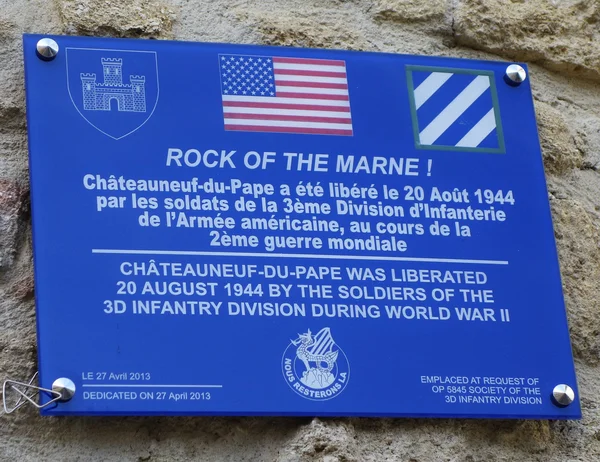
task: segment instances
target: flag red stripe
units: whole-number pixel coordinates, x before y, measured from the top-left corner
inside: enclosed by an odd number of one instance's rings
[[[298,104],[259,102],[226,101],[223,101],[223,107],[237,107],[260,108],[283,109],[312,110],[330,112],[351,112],[349,107],[328,106],[305,104]]]
[[[315,59],[291,58],[273,57],[273,62],[277,63],[296,64],[326,65],[330,65],[345,66],[345,61],[339,60]]]
[[[291,115],[263,114],[250,114],[228,113],[225,110],[224,114],[227,119],[241,119],[264,120],[294,121],[313,122],[339,123],[351,125],[351,118],[337,118],[309,116]]]
[[[299,81],[301,82],[291,81],[278,81],[276,80],[277,84],[282,86],[299,87],[321,88],[336,89],[348,89],[348,85],[340,83],[331,83],[309,82],[305,82]]]
[[[231,125],[225,124],[225,130],[240,131],[267,132],[288,133],[320,134],[333,135],[345,135],[350,136],[353,134],[351,130],[316,128],[290,127],[281,127],[259,126]]]
[[[325,77],[346,78],[346,73],[344,72],[315,71],[304,70],[273,69],[275,76],[280,75],[291,75],[304,76]]]
[[[301,93],[285,92],[281,92],[277,91],[276,95],[277,97],[294,98],[299,98],[311,100],[312,99],[330,100],[345,101],[349,100],[349,95],[337,95],[321,94]]]

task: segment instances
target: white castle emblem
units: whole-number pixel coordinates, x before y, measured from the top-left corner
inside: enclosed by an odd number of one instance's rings
[[[306,333],[298,334],[297,338],[291,341],[283,356],[282,365],[284,376],[289,386],[299,395],[309,400],[325,400],[333,398],[343,391],[349,380],[349,366],[348,361],[342,349],[337,345],[332,336],[330,328],[326,327],[313,335],[309,328]]]
[[[103,83],[96,82],[96,74],[92,73],[81,73],[80,75],[83,91],[83,106],[84,110],[95,111],[111,111],[113,102],[116,102],[116,107],[119,112],[146,112],[145,76],[139,75],[129,75],[129,84],[123,84],[122,67],[122,58],[101,58],[103,69]]]

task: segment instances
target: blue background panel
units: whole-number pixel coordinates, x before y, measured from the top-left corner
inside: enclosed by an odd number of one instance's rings
[[[72,378],[78,388],[73,400],[42,410],[47,415],[299,415],[536,418],[580,418],[579,400],[563,409],[549,399],[554,385],[564,383],[577,388],[529,80],[514,88],[502,81],[507,63],[458,59],[237,45],[63,37],[54,37],[62,51],[49,63],[37,58],[34,46],[41,36],[24,36],[34,243],[40,382],[46,388],[58,377]],[[450,149],[491,107],[492,89],[464,111],[462,118],[427,149],[420,149],[414,135],[454,100],[463,78],[473,79],[473,72],[488,75],[497,98],[504,150],[496,152]],[[267,249],[264,244],[266,236],[321,238],[326,243],[332,232],[241,229],[243,218],[286,218],[335,220],[345,230],[343,238],[406,241],[406,250],[306,248]],[[278,93],[268,107],[261,100],[227,100],[221,87],[220,55],[270,57]],[[227,235],[256,236],[260,246],[216,247],[211,229],[177,226],[165,204],[186,197],[209,201],[186,214],[204,218],[233,217],[237,225]],[[443,205],[430,199],[433,189],[467,191],[470,203],[448,202],[445,207],[503,211],[506,221],[460,221],[470,227],[470,236],[456,235],[454,220],[429,218],[423,209]],[[377,189],[379,197],[366,205],[403,206],[405,216],[338,214],[330,189],[333,183]],[[336,156],[419,160],[418,176],[335,171]],[[463,69],[442,86],[414,117],[414,90],[424,79],[415,68]],[[331,204],[332,214],[286,212],[282,188],[300,183],[324,186],[322,198],[291,195],[292,203]],[[166,166],[168,149],[236,152],[220,166]],[[288,169],[286,153],[329,153],[329,171]],[[137,181],[162,180],[200,184],[203,189],[193,193],[137,190]],[[230,190],[234,181],[273,185],[274,195],[258,197]],[[275,152],[272,164],[254,170],[243,165],[245,153]],[[91,187],[112,176],[136,181],[117,191],[99,191]],[[491,309],[496,320],[460,320],[459,309]],[[410,234],[378,232],[378,223],[424,230]],[[101,197],[126,197],[123,207],[97,209]],[[493,300],[462,300],[462,291],[485,290]],[[242,197],[260,204],[256,211],[236,211],[234,203]],[[160,226],[139,226],[139,217],[146,212],[160,217]],[[499,131],[482,140],[481,148],[499,149]],[[476,190],[493,190],[494,203],[477,203]],[[449,225],[450,236],[431,235],[435,222]],[[261,197],[279,203],[277,212],[261,210]],[[94,94],[86,87],[81,74],[95,74]],[[399,199],[384,199],[383,187],[400,191]],[[207,181],[230,187],[222,192],[212,192]],[[230,119],[254,121],[241,131]],[[453,279],[428,281],[434,271]],[[371,230],[351,231],[355,221]],[[135,87],[143,81],[143,105]],[[411,189],[417,197],[422,187],[424,199],[406,197]],[[409,213],[422,204],[418,217]],[[463,280],[467,274],[481,284]]]

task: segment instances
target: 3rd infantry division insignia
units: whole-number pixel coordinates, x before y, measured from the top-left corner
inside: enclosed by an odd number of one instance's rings
[[[416,149],[469,151],[474,152],[505,153],[504,141],[497,94],[493,72],[476,70],[413,66],[407,66],[406,71]]]

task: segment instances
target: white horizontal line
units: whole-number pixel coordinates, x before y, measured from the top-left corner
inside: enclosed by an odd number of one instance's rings
[[[310,98],[309,99],[301,98],[272,97],[252,96],[226,95],[222,96],[223,101],[242,102],[271,103],[301,105],[299,104],[307,105],[305,104],[322,106],[345,107],[349,107],[349,101],[345,100],[326,100]]]
[[[276,83],[284,81],[307,82],[330,83],[347,84],[347,79],[344,77],[327,77],[313,76],[293,75],[275,74],[275,79]]]
[[[282,85],[277,85],[277,92],[305,93],[320,94],[343,95],[348,96],[348,90],[346,89],[316,88],[312,87],[293,87]]]
[[[232,114],[257,114],[280,115],[304,116],[345,118],[350,119],[352,115],[348,112],[337,112],[332,109],[316,110],[276,109],[278,108],[253,108],[239,107],[225,106],[223,109],[225,115]]]
[[[296,70],[309,71],[330,72],[346,72],[346,69],[344,65],[324,65],[310,64],[288,63],[274,62],[273,67],[276,71],[277,69]]]
[[[259,119],[230,119],[225,117],[224,120],[225,125],[234,125],[257,126],[287,127],[308,128],[339,129],[351,129],[352,127],[351,120],[347,123],[312,122],[298,121],[261,120]]]
[[[114,388],[128,387],[131,388],[223,388],[223,385],[193,385],[171,384],[83,384],[82,387],[91,387]]]
[[[155,250],[119,249],[92,249],[92,253],[101,254],[152,255],[181,255],[198,256],[251,257],[281,258],[322,259],[346,260],[387,261],[426,262],[437,263],[452,263],[475,264],[500,265],[507,265],[510,263],[505,260],[486,260],[464,259],[431,258],[425,257],[398,257],[376,256],[342,255],[305,254],[263,253],[239,252],[219,252],[199,251]]]

